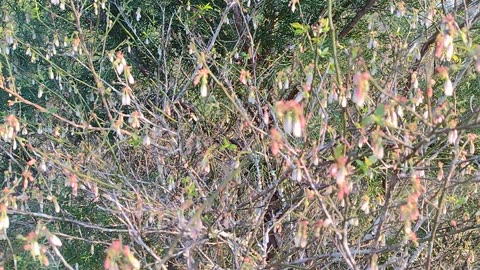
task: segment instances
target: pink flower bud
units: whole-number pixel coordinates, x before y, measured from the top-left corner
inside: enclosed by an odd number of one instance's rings
[[[324,220],[323,225],[325,228],[326,228],[332,224],[332,220],[329,218],[328,218]]]
[[[356,104],[357,106],[362,107],[364,106],[365,98],[365,96],[362,89],[360,87],[356,87],[353,94],[352,98],[352,102]]]

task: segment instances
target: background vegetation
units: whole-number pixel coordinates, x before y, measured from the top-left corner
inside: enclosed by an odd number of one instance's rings
[[[425,0],[392,1],[378,0],[341,1],[291,0],[163,1],[151,0],[3,0],[0,5],[0,78],[1,134],[0,269],[324,269],[478,269],[480,233],[478,147],[480,70],[480,0],[447,1]]]

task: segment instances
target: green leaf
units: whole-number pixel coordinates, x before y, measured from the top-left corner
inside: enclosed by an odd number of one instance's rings
[[[328,66],[328,74],[335,74],[335,66],[332,58],[331,57],[330,62]]]
[[[221,151],[226,150],[236,150],[237,148],[238,147],[234,144],[231,144],[228,140],[224,139],[223,141],[223,145],[220,148]]]
[[[128,142],[130,145],[135,147],[140,145],[141,143],[142,145],[142,138],[141,138],[135,134],[133,134],[128,140]]]
[[[384,123],[385,108],[383,104],[379,104],[376,109],[375,109],[373,118],[376,124],[383,127]]]
[[[385,108],[383,104],[379,104],[375,110],[374,113],[375,116],[379,118],[383,118],[385,113]]]
[[[337,145],[334,150],[334,158],[337,159],[343,156],[343,145]]]
[[[362,119],[361,123],[361,127],[365,128],[372,124],[374,121],[375,123],[375,116],[371,115],[368,116],[363,119]]]
[[[324,58],[325,58],[330,55],[329,50],[329,49],[330,48],[326,47],[322,49],[320,48],[318,49],[318,53],[319,57]]]
[[[49,107],[48,110],[50,113],[55,114],[58,112],[58,107],[54,106],[55,107]]]
[[[365,173],[367,173],[365,172],[369,169],[368,168],[364,162],[360,160],[355,160],[355,163],[356,161],[358,167]]]
[[[371,156],[368,158],[365,157],[365,164],[369,167],[370,167],[378,161],[376,157],[372,155],[373,156]]]
[[[329,31],[330,30],[329,25],[328,19],[327,18],[323,18],[320,20],[320,24],[322,28],[322,32],[326,32],[325,33]]]
[[[291,23],[291,26],[295,29],[303,29],[303,25],[297,22],[293,22],[295,23]]]
[[[458,63],[460,60],[459,56],[456,54],[455,53],[452,57],[452,61],[456,63]]]
[[[213,10],[213,8],[210,3],[208,3],[204,5],[200,5],[198,6],[200,11],[204,11]]]
[[[462,29],[460,32],[459,30],[460,36],[464,44],[468,44],[468,40],[466,32]]]
[[[303,25],[297,22],[289,24],[294,28],[294,33],[297,34],[302,34],[308,31],[309,27],[308,25]]]

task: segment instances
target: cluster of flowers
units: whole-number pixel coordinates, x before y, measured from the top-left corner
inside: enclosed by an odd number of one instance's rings
[[[138,259],[136,259],[131,251],[129,246],[125,245],[122,246],[122,242],[119,240],[114,240],[106,252],[107,256],[104,262],[104,266],[107,270],[130,269],[140,269],[141,265]]]
[[[420,177],[417,175],[413,175],[412,180],[413,192],[407,197],[407,202],[400,207],[400,213],[401,219],[405,222],[404,231],[406,236],[412,241],[416,242],[417,238],[414,232],[412,231],[411,222],[417,220],[420,215],[418,208],[418,200],[421,194],[425,193],[426,190],[424,186],[421,185],[420,181]]]
[[[441,26],[441,31],[438,35],[436,41],[435,57],[444,59],[450,62],[452,58],[454,51],[454,39],[456,35],[458,26],[455,21],[452,15],[448,14],[443,20]],[[444,84],[444,92],[446,96],[453,96],[453,85],[448,72],[450,68],[441,66],[436,70],[445,81]]]
[[[289,134],[293,134],[293,136],[297,137],[301,137],[304,129],[306,125],[306,120],[303,114],[303,106],[298,102],[294,100],[288,101],[281,101],[277,102],[276,106],[275,106],[278,117],[283,120],[283,125],[285,133]]]
[[[42,238],[47,240],[51,247],[55,248],[62,246],[61,240],[54,234],[49,231],[45,225],[39,223],[36,230],[29,233],[26,237],[22,236],[18,236],[17,238],[25,242],[23,247],[25,251],[30,251],[31,256],[35,259],[37,259],[45,266],[49,266],[48,251],[48,246],[44,244],[40,244],[44,241],[41,241]]]
[[[112,55],[110,59],[113,63],[114,68],[116,72],[119,76],[123,75],[124,76],[127,83],[125,85],[122,90],[122,105],[127,106],[131,104],[131,100],[133,95],[133,92],[130,86],[130,85],[134,85],[135,81],[132,74],[131,66],[128,65],[123,54],[123,52],[119,51],[116,54],[116,56],[114,60]]]

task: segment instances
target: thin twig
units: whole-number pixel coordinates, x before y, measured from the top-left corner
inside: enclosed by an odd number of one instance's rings
[[[19,210],[7,210],[7,213],[11,215],[20,215],[36,217],[56,221],[67,222],[81,226],[85,228],[88,228],[104,232],[129,233],[129,229],[121,229],[107,228],[103,227],[93,224],[67,218],[63,217],[57,217],[50,215],[42,213],[34,212],[30,212]]]

